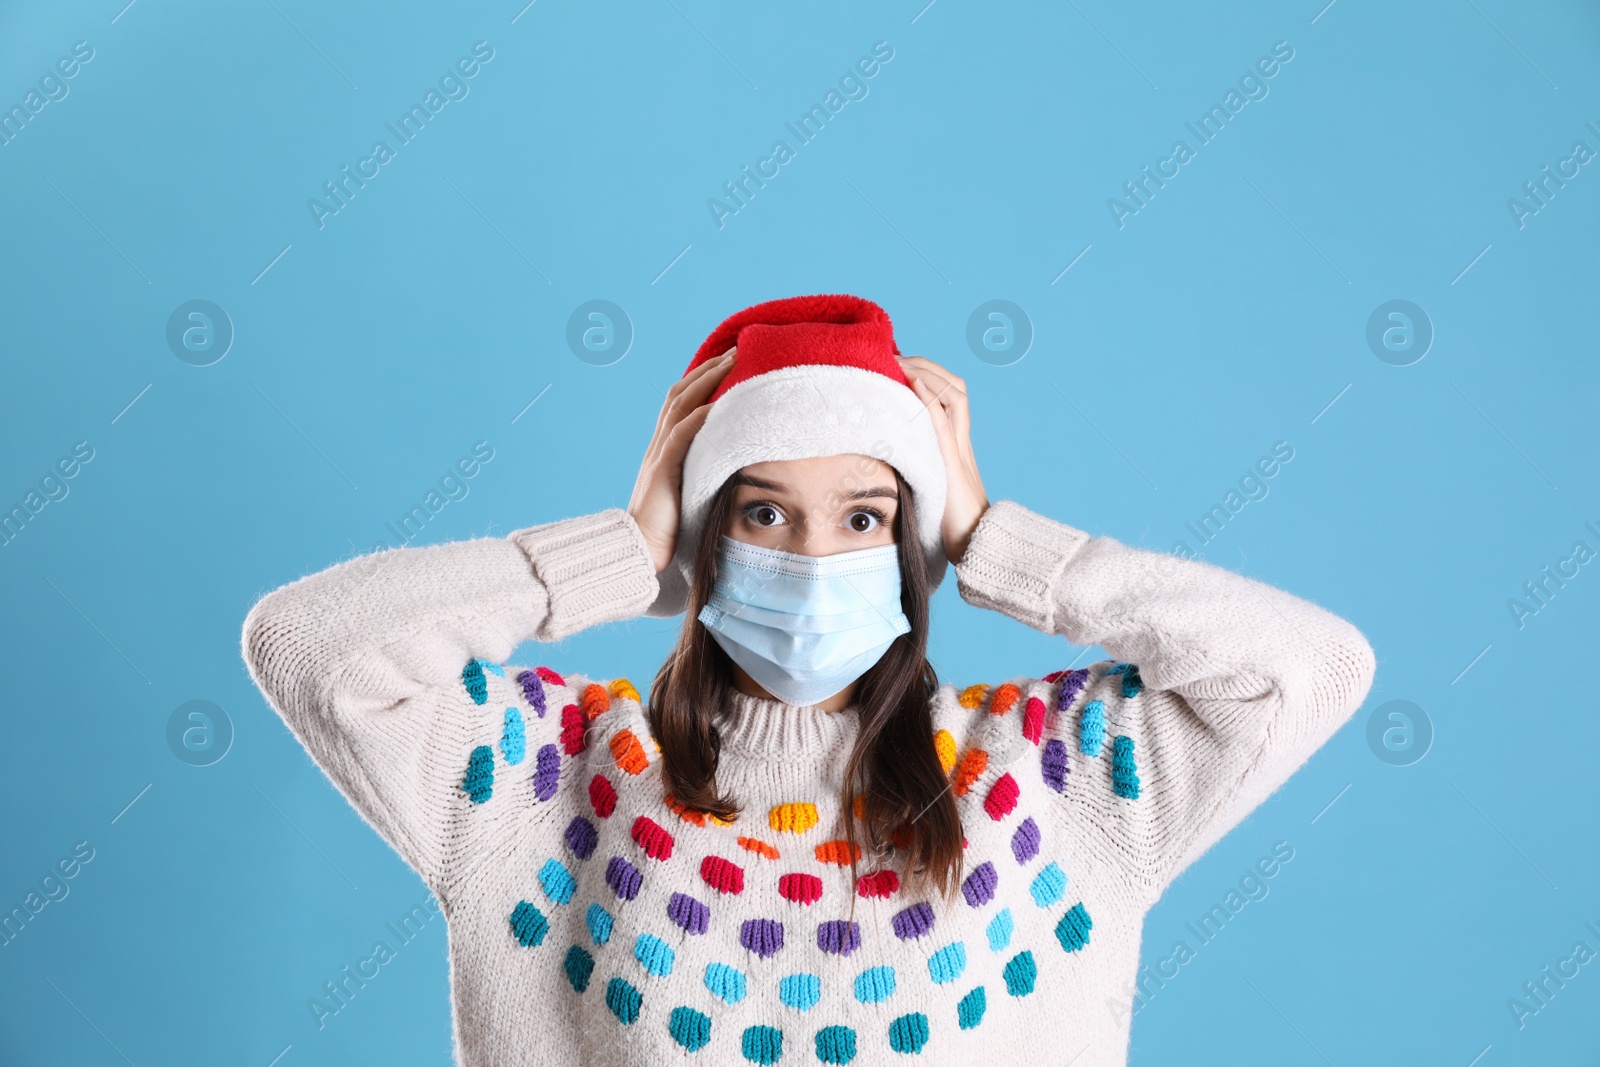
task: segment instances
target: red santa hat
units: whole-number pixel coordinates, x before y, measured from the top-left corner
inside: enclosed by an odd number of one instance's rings
[[[940,531],[946,496],[946,472],[931,418],[895,358],[899,355],[888,313],[871,301],[848,295],[815,295],[763,302],[728,317],[699,347],[685,373],[737,346],[735,362],[710,397],[712,407],[689,449],[684,462],[680,525],[673,562],[659,575],[660,593],[646,614],[660,618],[684,612],[697,549],[710,501],[726,480],[744,466],[755,463],[857,453],[877,458],[893,466],[914,491],[918,528],[915,534],[927,560],[930,589],[940,584],[948,565]]]

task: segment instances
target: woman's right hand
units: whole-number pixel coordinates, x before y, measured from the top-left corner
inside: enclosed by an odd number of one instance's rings
[[[711,406],[706,401],[733,364],[736,348],[698,366],[669,389],[627,508],[647,542],[657,573],[665,570],[672,560],[680,519],[683,462],[692,438],[702,426]]]

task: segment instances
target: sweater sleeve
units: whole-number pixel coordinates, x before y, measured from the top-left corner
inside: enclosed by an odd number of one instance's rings
[[[1132,679],[1105,677],[1106,688],[1117,695],[1105,714],[1115,731],[1136,742],[1138,775],[1145,780],[1140,799],[1119,798],[1100,827],[1133,876],[1154,895],[1270,795],[1352,716],[1369,691],[1376,665],[1370,645],[1353,625],[1310,602],[1207,563],[1135,548],[1050,520],[1008,500],[990,506],[956,569],[960,594],[971,604],[998,610],[1034,628],[1085,646],[1098,645],[1119,660],[1137,667]]]
[[[471,717],[502,712],[498,707],[475,707],[462,680],[473,660],[499,665],[524,640],[554,641],[599,623],[638,616],[656,597],[657,580],[646,543],[630,515],[618,508],[523,529],[506,536],[384,551],[354,559],[281,587],[258,601],[243,627],[243,653],[252,678],[310,754],[348,800],[430,885],[442,885],[472,846],[463,785],[463,745],[483,730]],[[534,730],[556,731],[555,715],[528,722],[530,748]]]

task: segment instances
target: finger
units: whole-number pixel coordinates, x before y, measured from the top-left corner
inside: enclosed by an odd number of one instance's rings
[[[948,414],[933,392],[921,377],[913,378],[913,388],[928,410],[942,452],[949,458],[956,458],[959,454]]]
[[[927,375],[931,375],[938,383],[930,382],[936,394],[947,387],[966,393],[966,381],[942,366],[923,356],[911,356],[909,357],[900,357],[903,367],[908,364]]]
[[[699,368],[693,377],[688,376],[675,388],[679,390],[677,395],[669,397],[669,407],[663,427],[669,430],[690,412],[707,400],[734,364],[735,349],[730,349],[727,353],[708,361]]]
[[[674,487],[681,485],[682,467],[688,448],[708,417],[712,405],[708,403],[696,407],[682,418],[665,437],[659,461],[662,474],[666,476]]]
[[[963,455],[970,459],[972,452],[970,441],[971,424],[969,398],[964,380],[924,357],[904,357],[910,365],[907,369],[910,373],[923,376],[945,409],[950,419],[956,440]]]

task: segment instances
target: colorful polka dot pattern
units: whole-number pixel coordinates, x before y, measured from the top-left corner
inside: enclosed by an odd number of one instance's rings
[[[977,792],[987,818],[1003,825],[1015,863],[1030,870],[1022,879],[1035,905],[1052,913],[1067,893],[1068,877],[1055,861],[1034,867],[1043,846],[1039,823],[1029,814],[1011,823],[1025,790],[1009,770],[991,767],[990,752],[975,744],[960,753],[950,730],[939,730],[933,738],[936,754],[957,796]],[[1012,683],[970,686],[960,694],[961,706],[999,720],[1008,717],[1039,754],[1041,779],[1053,792],[1064,792],[1072,753],[1058,737],[1044,738],[1049,704]],[[543,744],[534,755],[533,797],[548,802],[559,790],[563,750],[570,757],[587,749],[589,724],[611,711],[613,699],[640,700],[632,684],[621,678],[606,685],[585,683],[576,701],[563,706],[561,745]],[[602,999],[621,1026],[640,1020],[647,1000],[639,985],[671,978],[678,958],[674,944],[653,932],[632,932],[633,977],[607,976]],[[677,838],[659,819],[638,813],[628,825],[637,860],[616,853],[608,856],[603,881],[622,905],[639,898],[646,878],[639,864],[671,862]],[[943,1025],[969,1031],[982,1025],[988,1011],[987,989],[980,983],[959,996],[952,1018],[915,1011],[894,1015],[882,1037],[896,1053],[921,1054]],[[983,937],[992,953],[1012,952],[999,972],[1008,995],[1025,998],[1035,990],[1040,970],[1032,948],[1011,949],[1018,923],[1004,906],[982,923]],[[926,982],[938,987],[955,984],[970,970],[966,941],[925,942]],[[784,951],[789,931],[783,918],[741,919],[737,943],[756,960],[771,960]],[[687,1004],[667,1012],[665,1029],[677,1046],[692,1054],[711,1045],[714,1017]],[[824,880],[811,872],[779,869],[764,875],[799,917],[827,893]],[[738,1032],[741,1055],[750,1063],[775,1064],[784,1057],[785,1031],[779,1026],[755,1021]],[[676,890],[666,902],[665,919],[685,936],[704,936],[711,928],[711,902]],[[894,966],[878,963],[855,972],[849,989],[863,1006],[889,1002],[903,983]],[[809,1013],[823,1001],[826,983],[820,974],[799,972],[776,979],[778,1001],[794,1013]],[[858,1056],[859,1031],[825,1019],[813,1034],[818,1062],[848,1064]],[[641,775],[651,762],[639,733],[607,726],[610,765],[627,777]],[[484,743],[472,747],[460,789],[477,805],[493,797],[496,749]],[[723,854],[700,859],[700,882],[715,895],[737,896],[746,890],[746,867]],[[729,962],[712,962],[701,975],[707,993],[731,1006],[750,995],[751,975]],[[572,902],[581,884],[567,863],[551,855],[538,867],[537,882],[549,906],[560,908]],[[888,925],[899,942],[920,942],[934,933],[938,915],[928,901],[914,901],[892,912]],[[994,861],[984,858],[969,868],[959,887],[968,908],[987,909],[998,896],[1003,879]],[[1112,791],[1124,799],[1138,799],[1141,789],[1131,736],[1110,737]],[[528,900],[520,900],[509,916],[511,938],[522,948],[537,949],[548,937],[553,920]],[[844,919],[815,920],[817,949],[847,958],[863,946],[860,923]],[[776,834],[804,835],[821,821],[816,804],[797,800],[770,807],[767,826]],[[1078,751],[1091,758],[1101,754],[1108,736],[1106,702],[1090,699],[1077,719]],[[1088,946],[1093,922],[1080,901],[1053,918],[1055,939],[1068,954]],[[527,725],[520,707],[510,706],[500,723],[499,754],[507,766],[518,766],[527,756]],[[598,849],[603,833],[587,816],[576,815],[561,835],[572,862],[589,861]],[[570,943],[561,968],[574,995],[588,992],[600,964],[592,950]],[[542,719],[547,709],[546,685],[567,686],[558,673],[542,667],[515,675],[525,705]],[[860,874],[853,885],[859,898],[888,901],[900,891],[900,875],[888,866]],[[587,800],[595,819],[608,820],[619,806],[617,785],[603,772],[587,781]],[[505,677],[503,668],[474,659],[462,670],[463,685],[475,705],[488,704],[491,674]],[[1068,712],[1092,675],[1088,669],[1058,672],[1046,680],[1056,685],[1055,711]],[[847,867],[862,854],[842,838],[813,844],[810,858],[825,866]],[[595,950],[609,943],[615,925],[611,912],[596,901],[583,914]],[[730,825],[706,813],[691,811],[666,796],[663,809],[695,827]],[[735,843],[756,860],[779,861],[782,850],[755,837],[738,836]],[[1106,674],[1119,677],[1124,700],[1143,690],[1136,665],[1116,664]]]

